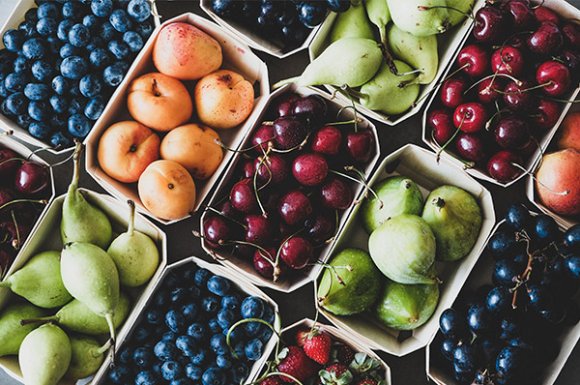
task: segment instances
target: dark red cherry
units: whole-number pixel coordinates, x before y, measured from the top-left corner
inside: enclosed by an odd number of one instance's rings
[[[294,102],[293,115],[305,117],[315,122],[322,122],[326,121],[327,105],[325,99],[318,95],[310,95],[306,97],[302,97],[298,99]]]
[[[533,12],[536,19],[539,23],[548,22],[554,23],[554,24],[558,25],[560,22],[559,16],[553,11],[550,9],[544,6],[539,6],[535,7]]]
[[[0,206],[2,206],[7,203],[15,199],[13,194],[11,191],[11,190],[6,187],[0,187]]]
[[[558,59],[562,61],[570,70],[572,75],[573,75],[574,79],[578,79],[580,75],[580,52],[574,50],[568,49],[564,49],[559,56]]]
[[[527,81],[522,81],[520,86],[513,81],[509,81],[504,89],[503,99],[507,107],[513,111],[518,111],[527,112],[531,110],[535,105],[536,101],[532,93],[526,90],[534,86],[531,82]]]
[[[535,24],[536,20],[534,15],[527,1],[513,0],[509,1],[505,4],[505,9],[512,15],[512,19],[515,30],[526,30],[530,28]]]
[[[7,181],[12,179],[14,174],[20,163],[18,154],[11,150],[7,148],[2,148],[0,151],[0,179],[2,182]]]
[[[256,170],[254,164],[254,160],[250,159],[243,159],[241,162],[241,173],[244,179],[245,178],[253,178]]]
[[[294,270],[300,270],[306,267],[313,257],[313,248],[310,242],[304,238],[299,236],[295,236],[287,240],[282,244],[280,252],[280,257],[287,266]]]
[[[370,130],[364,130],[347,134],[346,145],[347,151],[353,161],[357,163],[367,163],[375,154],[375,140],[373,134]]]
[[[237,219],[240,213],[236,211],[231,204],[232,203],[228,200],[224,200],[223,202],[219,203],[216,207],[217,210],[222,213],[222,215],[228,218]]]
[[[275,135],[274,126],[270,124],[262,124],[256,131],[253,135],[251,143],[252,147],[258,154],[262,155],[267,150],[269,146],[273,146],[273,142]]]
[[[279,184],[285,182],[288,178],[290,172],[288,163],[283,156],[276,154],[270,154],[267,156],[261,156],[254,160],[253,166],[255,170],[257,170],[258,179],[262,182],[267,183]]]
[[[490,6],[485,6],[487,7],[480,8],[477,12],[474,19],[473,37],[478,41],[488,43],[499,42],[508,35],[509,25],[511,21],[506,13],[499,8]]]
[[[462,70],[472,78],[477,78],[482,76],[489,72],[489,56],[487,50],[481,46],[476,44],[470,44],[461,49],[457,57],[457,63],[458,67],[466,67]]]
[[[535,53],[545,55],[550,55],[558,53],[562,49],[564,41],[562,33],[556,24],[549,22],[543,22],[535,32],[528,37],[527,43],[530,50]]]
[[[284,94],[277,98],[272,109],[278,112],[277,113],[279,117],[291,115],[293,114],[294,104],[300,97],[299,95],[294,93],[289,92]]]
[[[261,215],[255,214],[250,214],[245,217],[243,222],[245,226],[245,241],[256,244],[264,244],[270,242],[272,237],[272,224],[270,220]]]
[[[561,112],[561,106],[556,102],[546,99],[542,98],[539,99],[537,107],[530,116],[531,121],[532,123],[531,127],[535,130],[542,134],[553,127],[557,122],[560,116]]]
[[[25,161],[17,168],[15,175],[14,187],[19,192],[28,195],[35,195],[47,191],[50,183],[50,175],[48,167],[35,162]]]
[[[479,101],[485,104],[489,104],[493,103],[500,98],[501,94],[499,92],[503,91],[505,84],[504,78],[496,77],[490,77],[483,80],[478,84],[477,89],[477,96]]]
[[[505,183],[512,181],[521,174],[521,170],[513,165],[516,164],[521,165],[522,161],[520,157],[514,153],[506,150],[504,150],[496,153],[489,159],[487,167],[489,175],[496,180],[500,182]]]
[[[326,155],[337,155],[340,151],[343,137],[340,129],[334,126],[324,126],[314,133],[311,148],[314,152]]]
[[[304,223],[304,222],[312,213],[312,206],[309,198],[300,190],[292,190],[283,196],[280,200],[278,210],[281,218],[288,224],[292,226]]]
[[[329,170],[327,161],[322,155],[314,153],[306,153],[298,156],[294,161],[292,165],[292,173],[294,177],[301,185],[310,187],[319,185],[326,179]]]
[[[210,215],[205,218],[203,225],[203,234],[204,240],[209,247],[213,249],[219,248],[223,242],[230,241],[232,237],[231,230],[231,223],[226,219],[218,215]]]
[[[486,108],[480,103],[466,103],[456,107],[453,117],[455,127],[466,133],[472,133],[477,132],[483,129],[489,117]]]
[[[464,79],[459,77],[455,77],[445,80],[441,87],[440,94],[440,100],[442,104],[446,107],[451,108],[455,108],[464,102],[465,95],[464,94],[468,87],[467,81]]]
[[[315,214],[305,221],[305,226],[308,237],[313,240],[317,244],[321,244],[325,242],[335,235],[337,218],[335,211],[323,211]]]
[[[469,161],[480,162],[486,160],[488,156],[486,149],[485,141],[477,134],[460,133],[456,140],[456,148],[460,156],[464,159]]]
[[[268,278],[272,278],[274,271],[273,263],[277,254],[277,250],[274,248],[265,248],[266,252],[258,249],[254,253],[253,257],[253,261],[254,269],[262,276]]]
[[[255,191],[253,185],[253,179],[249,178],[245,178],[234,184],[230,192],[229,200],[234,209],[241,212],[246,214],[254,212],[258,210],[258,204]]]
[[[274,122],[274,135],[275,133],[274,141],[276,149],[283,150],[288,150],[297,147],[305,141],[307,134],[307,129],[304,122],[300,119],[294,116],[286,116],[278,118]]]
[[[511,115],[500,119],[496,124],[494,130],[494,134],[495,142],[501,147],[510,150],[519,150],[527,146],[531,140],[530,131],[528,124],[523,118],[515,115]]]
[[[427,117],[427,125],[431,128],[434,140],[440,145],[445,144],[452,136],[456,129],[453,124],[452,114],[448,110],[440,109],[437,109],[430,111]]]
[[[333,177],[323,184],[320,190],[321,200],[326,207],[333,209],[345,210],[352,204],[353,198],[353,193],[351,188],[344,180],[337,177]]]
[[[0,222],[0,243],[3,243],[15,250],[19,250],[25,241],[32,230],[32,225],[18,221],[17,227],[11,219]]]
[[[566,21],[561,28],[565,42],[569,47],[576,50],[580,50],[580,27],[576,22]]]
[[[570,72],[567,66],[557,61],[552,60],[543,63],[539,66],[536,72],[536,81],[540,84],[547,84],[543,89],[544,93],[550,96],[557,97],[562,96],[568,92],[571,86],[572,81]]]
[[[511,75],[517,78],[523,73],[525,63],[524,62],[524,58],[522,52],[516,48],[508,45],[498,49],[492,54],[491,61],[492,72]]]

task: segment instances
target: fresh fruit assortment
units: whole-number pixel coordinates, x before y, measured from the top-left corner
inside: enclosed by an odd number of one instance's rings
[[[281,385],[289,383],[333,385],[385,385],[389,379],[385,376],[385,367],[375,354],[362,351],[336,336],[330,327],[306,320],[293,327],[284,330],[282,337],[284,344],[282,351],[278,346],[276,353],[265,365],[265,370],[255,382],[260,385]]]
[[[509,208],[504,221],[489,240],[482,262],[493,265],[491,281],[475,290],[463,292],[453,307],[445,311],[440,318],[440,331],[430,353],[440,361],[446,361],[444,368],[455,377],[458,384],[541,384],[545,369],[559,355],[560,341],[568,330],[580,320],[580,307],[574,297],[580,286],[580,226],[576,225],[563,233],[552,218],[546,215],[533,215],[521,204],[514,204]]]
[[[319,306],[331,313],[340,316],[348,316],[366,312],[383,326],[397,330],[413,330],[427,322],[435,311],[439,300],[439,285],[435,261],[456,261],[467,255],[472,249],[479,235],[482,223],[482,213],[478,202],[470,193],[458,187],[446,185],[440,186],[431,191],[425,199],[419,187],[412,179],[400,175],[387,177],[371,187],[374,191],[373,197],[365,198],[359,212],[362,224],[368,233],[368,253],[363,249],[344,248],[334,256],[320,280],[317,292]]]
[[[146,0],[116,1],[108,0],[86,1],[36,1],[38,8],[31,8],[26,13],[23,22],[15,29],[8,29],[3,35],[4,49],[0,50],[0,91],[1,113],[29,132],[31,136],[58,148],[71,147],[73,138],[84,139],[102,113],[112,93],[121,82],[131,63],[141,49],[154,28],[150,2]]]
[[[298,2],[289,0],[275,1],[261,1],[211,0],[210,7],[217,15],[228,21],[232,21],[254,32],[259,36],[282,47],[284,51],[289,51],[303,44],[313,28],[321,24],[324,20],[329,10],[335,12],[343,12],[350,8],[350,0],[335,0],[317,1],[311,0]]]
[[[159,72],[150,72],[133,79],[128,88],[126,101],[127,109],[133,120],[116,122],[106,129],[98,141],[97,157],[100,168],[109,176],[119,182],[132,185],[144,207],[155,217],[165,220],[177,220],[185,217],[194,210],[197,202],[196,182],[201,183],[212,176],[221,164],[224,156],[220,135],[214,129],[220,130],[224,133],[237,127],[247,119],[254,107],[254,86],[236,71],[222,68],[224,59],[219,41],[197,27],[186,22],[174,22],[163,26],[156,37],[151,56],[154,67]]]
[[[25,158],[20,154],[11,149],[0,144],[0,280],[5,274],[30,234],[33,227],[52,194],[52,177],[48,166]]]
[[[466,163],[466,167],[474,167],[500,183],[509,183],[520,176],[541,141],[558,120],[571,91],[578,87],[578,60],[580,56],[580,27],[572,20],[564,20],[553,11],[541,5],[535,5],[525,0],[512,0],[500,2],[489,2],[476,13],[474,28],[465,45],[458,53],[450,74],[440,87],[434,103],[426,113],[427,138],[442,151],[450,151]]]
[[[227,278],[190,262],[169,269],[151,298],[150,303],[144,310],[132,333],[121,349],[115,363],[106,376],[105,384],[186,384],[201,383],[205,385],[243,384],[256,361],[260,360],[267,344],[273,336],[276,313],[271,304],[258,296],[250,295]]]
[[[337,16],[327,38],[327,46],[306,68],[298,79],[298,83],[305,86],[318,85],[336,86],[362,106],[389,118],[403,114],[415,105],[420,93],[420,86],[432,83],[435,79],[439,67],[438,34],[444,33],[462,22],[473,7],[474,1],[437,1],[428,6],[419,1],[377,0],[366,0],[352,5],[348,10]]]
[[[335,236],[342,212],[353,205],[357,189],[355,182],[364,184],[364,171],[376,154],[376,137],[371,129],[363,127],[357,120],[342,122],[333,121],[340,118],[340,111],[318,94],[303,96],[293,92],[286,92],[274,99],[265,113],[264,119],[249,135],[242,153],[229,180],[219,187],[214,201],[202,219],[203,243],[206,249],[226,255],[231,250],[232,256],[264,278],[277,282],[294,277],[317,262],[322,249]]]

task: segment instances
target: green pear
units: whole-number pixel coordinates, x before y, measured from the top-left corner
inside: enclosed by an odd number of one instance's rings
[[[446,0],[387,0],[388,6],[394,23],[402,30],[410,33],[416,36],[425,36],[439,34],[447,31],[450,27],[450,15]]]
[[[461,23],[473,10],[475,0],[447,0],[448,9],[449,15],[449,22],[451,26],[455,26]]]
[[[432,284],[437,282],[436,274],[434,267],[436,248],[436,242],[432,231],[428,224],[419,216],[407,214],[403,214],[392,218],[384,223],[371,234],[368,241],[370,255],[375,264],[384,275],[396,282],[406,284]]]
[[[56,251],[47,251],[38,254],[30,259],[23,267],[0,283],[0,287],[8,287],[15,293],[26,299],[36,306],[49,309],[62,306],[71,301],[72,297],[66,289],[61,279],[60,264],[60,253]]]
[[[37,327],[36,325],[27,325],[23,326],[19,323],[22,319],[34,317],[40,317],[44,315],[44,310],[27,303],[21,304],[14,304],[7,307],[0,315],[0,356],[10,355],[14,355],[18,354],[20,346],[25,337]]]
[[[72,295],[95,313],[105,318],[109,327],[111,339],[115,342],[114,311],[118,305],[120,293],[119,275],[115,264],[110,256],[98,246],[87,243],[76,242],[65,245],[61,255],[61,274],[65,286]]]
[[[45,324],[28,334],[22,343],[18,357],[19,364],[23,377],[25,385],[56,385],[62,379],[68,368],[71,360],[71,345],[70,340],[66,333],[56,325],[49,324]]]
[[[455,261],[461,259],[471,251],[479,235],[482,223],[482,213],[479,204],[471,194],[460,188],[446,185],[433,190],[427,198],[422,217],[429,224],[436,238],[437,250],[437,259],[445,261]]]
[[[399,75],[393,74],[386,64],[383,64],[377,74],[368,82],[362,86],[358,95],[362,105],[372,110],[382,112],[388,115],[397,115],[403,113],[409,109],[417,99],[419,92],[419,85],[415,83],[416,75],[412,74],[402,74],[414,71],[411,67],[402,61],[394,60],[394,64]]]
[[[388,43],[388,37],[386,32],[387,26],[391,21],[391,17],[387,2],[386,0],[366,0],[365,5],[369,19],[375,25],[379,31],[380,40],[386,64],[393,74],[397,74],[397,70],[394,61],[391,50]]]
[[[53,316],[41,317],[31,317],[23,318],[22,324],[44,323],[48,322],[55,323],[71,331],[95,336],[99,336],[110,332],[109,326],[105,318],[93,312],[84,304],[78,300],[74,300],[63,307]],[[113,325],[115,329],[121,326],[128,316],[130,309],[130,301],[127,295],[121,292],[118,304],[114,311],[113,321]]]
[[[432,316],[437,306],[439,299],[439,288],[437,284],[419,285],[406,285],[390,281],[385,286],[382,292],[379,296],[375,309],[375,316],[380,323],[386,327],[398,330],[412,330],[417,328],[426,323]]]
[[[437,38],[435,35],[425,36],[416,36],[404,31],[393,24],[388,28],[388,43],[391,51],[395,56],[408,63],[413,67],[421,72],[414,81],[419,84],[430,84],[435,78],[437,73],[439,61],[438,54]]]
[[[373,33],[365,8],[362,3],[352,4],[347,11],[338,14],[332,26],[330,34],[330,42],[332,43],[345,38],[355,38],[374,39]]]
[[[92,243],[104,249],[110,244],[112,237],[112,226],[106,214],[89,203],[78,189],[78,185],[80,173],[80,153],[82,149],[82,145],[78,142],[73,156],[74,166],[74,170],[72,180],[68,188],[67,194],[63,203],[62,211],[61,232],[63,243],[80,242]]]
[[[328,85],[358,87],[366,83],[375,76],[383,60],[382,52],[379,44],[373,40],[361,38],[344,38],[333,43],[324,50],[321,55],[312,61],[306,68],[296,83],[301,86]]]
[[[110,245],[107,252],[114,262],[119,273],[120,283],[125,286],[132,287],[137,287],[146,283],[151,279],[159,265],[160,258],[158,248],[152,239],[145,234],[135,230],[134,226],[135,216],[135,206],[133,201],[128,201],[130,208],[130,215],[128,227],[128,231],[119,235]]]
[[[362,221],[367,232],[371,233],[389,219],[402,214],[409,214],[420,215],[423,207],[423,197],[418,187],[414,181],[408,178],[401,176],[395,176],[384,179],[372,187],[379,199],[373,196],[365,199],[361,207]]]
[[[70,337],[71,349],[72,353],[70,365],[65,375],[66,378],[73,380],[79,380],[90,376],[97,372],[105,359],[104,353],[111,347],[111,341],[108,341],[103,345],[93,338],[79,335],[74,335]]]
[[[325,271],[320,282],[317,293],[320,306],[332,313],[338,315],[350,315],[360,313],[370,308],[376,299],[384,279],[368,254],[362,250],[349,248],[343,250],[334,257]]]

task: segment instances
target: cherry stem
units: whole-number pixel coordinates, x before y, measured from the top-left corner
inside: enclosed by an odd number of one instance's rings
[[[491,88],[496,77],[505,77],[511,80],[519,86],[521,86],[522,82],[514,77],[508,74],[499,73],[495,73],[487,76],[479,80],[471,85],[464,93],[465,94],[466,94],[475,87],[482,82],[490,78],[494,79],[492,81],[492,82],[483,90],[488,92],[492,91],[492,88]]]
[[[436,155],[436,162],[439,163],[442,152],[446,151],[447,146],[453,142],[461,130],[461,128],[466,118],[467,113],[464,113],[461,121],[459,125],[456,129],[452,136],[443,144],[437,152]]]
[[[270,147],[267,152],[262,149],[264,155],[260,159],[260,161],[254,172],[253,179],[253,186],[257,202],[261,211],[263,217],[267,218],[268,215],[262,203],[259,195],[259,191],[263,189],[268,186],[268,185],[272,180],[273,175],[271,170],[267,162],[269,152],[271,149]],[[268,181],[262,185],[263,186],[258,187],[258,173],[263,164],[268,169],[269,176]]]
[[[15,228],[17,239],[15,240],[13,240],[13,244],[12,245],[14,249],[18,250],[20,247],[22,243],[21,242],[21,238],[19,228],[14,211],[15,210],[11,210],[11,217]]]
[[[48,203],[47,200],[43,199],[39,200],[23,199],[16,199],[6,203],[1,206],[0,207],[0,211],[5,208],[14,204],[23,203],[32,203],[45,205]]]
[[[341,108],[337,114],[338,117],[343,110],[344,109],[351,108],[353,109],[354,117],[354,132],[357,133],[358,131],[358,122],[359,120],[358,115],[358,111],[356,107],[356,104],[350,92],[356,92],[360,95],[365,95],[365,94],[355,91],[347,85],[345,83],[344,85],[339,88],[343,91],[343,93],[347,96],[351,103],[351,106]]]
[[[514,162],[509,163],[514,167],[519,169],[531,177],[537,183],[553,194],[561,196],[565,196],[571,193],[569,190],[561,191],[559,192],[555,191],[540,181],[528,170],[524,167]]]
[[[355,119],[347,121],[343,121],[327,123],[326,122],[325,126],[335,126],[348,125],[356,123]],[[349,106],[348,106],[349,108],[351,107]],[[359,121],[361,121],[360,119]],[[344,107],[343,108],[344,110]]]
[[[268,151],[272,151],[272,152],[284,154],[292,152],[296,150],[299,150],[303,148],[307,143],[311,134],[310,132],[309,132],[301,143],[291,148],[285,150],[277,149],[273,147],[270,145],[268,147]],[[263,151],[263,146],[262,149]]]
[[[510,110],[504,109],[500,110],[497,110],[490,118],[486,123],[485,126],[486,131],[490,131],[489,130],[492,124],[496,117],[501,117],[502,113],[503,113]]]
[[[206,210],[211,211],[223,217],[224,218],[229,220],[235,223],[245,229],[247,229],[246,225],[228,216],[219,210],[216,209],[210,206],[208,206],[207,205]]]
[[[345,171],[353,171],[362,179],[358,179],[347,174],[334,170],[328,170],[332,173],[350,180],[362,185],[365,187],[364,196],[370,191],[373,196],[379,201],[380,205],[379,209],[383,209],[384,203],[376,193],[361,176],[361,173],[353,166],[345,166]],[[356,205],[358,203],[352,202]]]

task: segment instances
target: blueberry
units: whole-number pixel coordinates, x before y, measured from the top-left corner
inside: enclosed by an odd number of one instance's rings
[[[4,33],[3,38],[3,42],[6,49],[13,52],[18,52],[22,47],[25,40],[25,33],[21,30],[10,29]]]
[[[5,49],[0,49],[0,74],[4,75],[8,73],[12,70],[13,66],[13,62],[16,58],[17,56],[16,54]]]
[[[249,369],[247,365],[245,363],[241,362],[234,362],[233,366],[230,370],[232,381],[237,384],[245,382],[249,374]]]
[[[82,101],[76,98],[70,100],[69,104],[68,113],[70,115],[80,114],[83,110],[84,106]],[[68,126],[68,119],[67,121],[67,128]]]
[[[70,116],[67,123],[67,127],[69,134],[77,138],[84,139],[88,134],[91,128],[91,124],[89,120],[83,115],[79,114],[75,114]],[[37,102],[31,102],[34,103],[39,103]]]
[[[97,48],[90,53],[89,58],[89,62],[92,67],[96,69],[100,69],[108,65],[112,62],[111,56],[109,55],[108,51],[103,48]]]
[[[264,307],[264,312],[261,318],[268,323],[272,325],[274,324],[276,316],[273,307],[267,304]]]
[[[47,48],[45,44],[43,39],[37,38],[30,38],[23,43],[22,49],[22,53],[26,58],[31,59],[39,59],[44,57],[47,52]]]
[[[224,354],[226,355],[217,355],[215,360],[216,364],[219,368],[226,369],[230,368],[232,365],[232,359],[230,355],[228,354]]]
[[[185,330],[186,326],[185,319],[183,315],[176,310],[169,310],[165,316],[165,323],[168,328],[174,332],[177,333]]]
[[[179,353],[175,345],[172,341],[168,341],[162,340],[157,343],[154,347],[154,354],[159,360],[166,361],[170,360],[176,357],[178,357]]]
[[[210,367],[203,373],[202,378],[202,385],[225,385],[226,381],[226,376],[223,370],[214,367]]]
[[[539,215],[534,218],[534,229],[535,239],[539,241],[544,244],[550,242],[554,240],[558,237],[559,233],[558,225],[553,218],[547,215]]]
[[[245,351],[245,341],[242,340],[235,343],[233,348],[233,352],[236,358],[243,358],[245,354],[244,349]]]
[[[64,131],[66,131],[67,119],[67,118],[66,114],[55,114],[53,115],[52,115],[49,122],[51,126],[54,130],[63,131],[63,135],[61,135],[65,138],[61,141],[64,143],[71,144],[72,142],[65,134],[64,136]],[[55,137],[55,141],[57,139],[63,139],[61,138]]]
[[[34,119],[38,121],[44,121],[49,119],[51,114],[52,110],[51,106],[45,101],[31,101],[28,105],[28,112],[30,116]]]
[[[17,73],[24,72],[25,72],[31,69],[31,62],[26,59],[26,58],[22,56],[18,56],[14,61],[13,66],[13,71]]]
[[[27,38],[35,37],[37,35],[36,26],[36,21],[34,22],[30,22],[26,21],[19,24],[18,29],[19,30],[23,32]]]
[[[564,234],[564,242],[565,246],[575,251],[580,251],[580,224],[576,224],[568,229]]]
[[[327,11],[326,5],[324,3],[316,2],[303,2],[298,10],[299,12],[299,19],[301,23],[310,28],[316,27],[317,25],[321,24],[325,17],[326,17]]]
[[[68,80],[61,75],[57,75],[57,76],[53,78],[51,83],[53,91],[59,95],[64,95],[67,91],[69,87]]]
[[[194,279],[194,283],[200,288],[202,288],[206,287],[207,282],[211,275],[212,275],[210,271],[206,269],[202,268],[201,268],[196,271]]]
[[[115,40],[113,40],[109,42],[107,46],[109,51],[116,59],[121,60],[127,59],[130,53],[130,50],[128,45],[121,41]]]
[[[7,89],[4,81],[0,81],[0,97],[3,98],[7,98],[10,93]]]
[[[195,338],[191,336],[187,335],[182,335],[177,338],[176,342],[176,346],[185,356],[190,357],[194,355],[197,347],[197,343]]]
[[[174,380],[178,378],[183,375],[183,369],[179,364],[178,362],[172,361],[165,361],[161,367],[161,373],[163,378],[168,381]]]
[[[139,23],[142,23],[150,17],[151,13],[151,8],[150,3],[146,0],[130,0],[127,6],[127,12],[129,16]]]
[[[72,81],[69,90],[70,95],[75,96],[73,97],[78,97],[82,95],[79,88],[79,83],[76,81]]]
[[[223,329],[222,328],[222,333],[227,339],[228,333],[230,336],[230,341],[235,342],[237,342],[245,338],[244,335],[244,331],[241,327],[237,327],[230,332],[232,333],[229,332],[229,328]]]
[[[498,231],[491,237],[488,243],[487,248],[495,258],[500,258],[504,257],[513,249],[516,244],[515,236],[511,233],[502,231]]]
[[[238,312],[240,308],[240,300],[238,296],[236,295],[227,295],[222,298],[221,302],[221,306],[222,308],[230,310],[234,312]]]
[[[149,22],[147,23],[142,23],[137,25],[135,29],[136,32],[144,39],[146,39],[152,34],[153,30],[153,24]]]
[[[93,32],[96,32],[97,27],[101,25],[98,19],[95,15],[91,14],[88,14],[83,17],[82,22],[83,25]]]
[[[90,32],[88,28],[82,24],[78,23],[71,27],[68,33],[68,40],[70,44],[76,47],[83,47],[87,45],[90,40]]]
[[[229,279],[219,276],[213,276],[208,280],[207,285],[207,289],[212,293],[217,295],[221,297],[225,296],[229,291],[231,287],[231,282]]]
[[[128,16],[126,11],[121,9],[117,9],[112,12],[109,18],[110,24],[114,27],[116,31],[123,33],[131,29],[132,23]]]
[[[211,333],[219,333],[223,330],[222,329],[218,321],[217,322],[217,318],[212,318],[208,320],[207,325]]]
[[[239,3],[234,0],[211,0],[211,6],[212,10],[218,15],[223,18],[230,18],[235,17],[239,10],[238,7]]]
[[[263,349],[263,342],[258,339],[251,339],[246,345],[244,350],[246,358],[250,361],[256,361],[260,359],[262,355]]]
[[[27,129],[32,122],[35,121],[26,113],[24,113],[20,115],[19,114],[16,121],[19,126],[23,128]]]
[[[59,56],[63,59],[73,56],[78,56],[81,52],[78,48],[73,46],[69,43],[65,43],[59,50]]]
[[[11,92],[23,92],[25,85],[29,82],[29,78],[26,73],[12,73],[7,75],[4,81],[7,90]]]
[[[241,307],[241,316],[244,318],[262,318],[264,311],[264,304],[263,300],[258,297],[252,296],[247,296],[243,301]]]
[[[511,306],[513,295],[507,287],[497,286],[492,289],[487,296],[486,301],[486,307],[489,312],[494,313],[502,313],[512,308]]]
[[[229,349],[226,342],[226,338],[223,334],[219,333],[217,333],[212,336],[210,340],[210,347],[212,351],[216,354],[223,354],[227,353]]]
[[[108,374],[108,378],[113,384],[120,385],[126,385],[131,378],[131,373],[129,369],[125,366],[121,365],[117,365],[110,369]]]
[[[183,305],[181,310],[183,315],[188,323],[194,322],[197,318],[198,313],[199,311],[198,307],[196,303],[188,303],[190,304]]]
[[[156,385],[160,384],[157,378],[153,372],[151,371],[140,371],[135,377],[134,384],[137,385]]]
[[[271,338],[273,334],[273,330],[267,327],[263,327],[261,332],[258,337],[262,342],[267,343]]]
[[[80,79],[86,74],[88,70],[86,61],[82,58],[78,56],[71,56],[64,59],[60,67],[61,74],[66,78],[71,79]]]
[[[169,297],[170,301],[174,304],[179,304],[185,301],[188,293],[186,289],[181,287],[177,287],[179,288],[172,289]]]
[[[205,338],[207,331],[206,332],[206,327],[201,323],[193,323],[188,327],[187,332],[188,335],[199,341]]]
[[[103,73],[103,78],[104,82],[110,86],[115,87],[119,85],[122,81],[125,74],[125,68],[122,62],[117,62],[113,64],[106,67]]]
[[[492,328],[492,320],[484,305],[479,303],[477,304],[473,304],[468,308],[467,313],[467,323],[470,329],[475,333],[479,333],[487,331]]]
[[[68,34],[71,28],[75,23],[71,20],[70,19],[66,19],[61,21],[58,25],[57,31],[57,35],[58,39],[64,42],[68,41]]]
[[[142,37],[136,32],[132,31],[128,31],[123,34],[123,42],[127,45],[131,52],[139,52],[143,46],[144,44]]]
[[[350,4],[350,0],[326,0],[327,5],[330,10],[334,12],[341,13],[346,11],[350,8],[351,2]]]
[[[91,10],[95,16],[102,17],[106,17],[111,14],[111,13],[113,9],[113,1],[111,0],[92,0],[91,3]]]
[[[526,291],[529,305],[530,305],[537,310],[542,310],[550,307],[553,305],[554,299],[550,292],[544,287],[536,284],[528,284]]]
[[[86,11],[83,7],[81,3],[77,1],[67,1],[63,4],[62,9],[62,16],[65,18],[75,19],[80,18],[81,15],[86,13]]]
[[[55,113],[60,114],[64,114],[68,109],[68,104],[66,100],[66,99],[61,96],[57,95],[52,95],[49,100],[50,103]]]
[[[250,322],[243,325],[245,332],[248,337],[253,337],[251,338],[257,337],[261,334],[263,329],[263,325],[261,323],[255,322]]]
[[[176,379],[169,382],[169,385],[193,385],[189,379],[185,378],[178,378],[180,379]]]
[[[59,53],[60,49],[63,44],[58,38],[54,36],[51,36],[47,38],[47,40],[50,57],[53,57],[54,55]]]
[[[37,17],[38,19],[47,18],[58,18],[59,14],[59,10],[57,6],[54,2],[47,2],[40,4],[38,8],[37,9]]]
[[[3,115],[7,116],[11,116],[13,114],[8,110],[7,106],[7,102],[5,99],[0,105],[0,111]]]
[[[105,103],[101,96],[97,96],[90,99],[85,106],[84,111],[85,116],[91,120],[96,121],[101,115],[105,107]]]
[[[118,363],[120,363],[124,365],[130,364],[132,362],[133,352],[131,348],[127,347],[126,347],[120,351],[117,355],[116,358]]]
[[[496,261],[494,268],[493,276],[492,276],[494,284],[508,287],[512,288],[515,283],[515,278],[520,275],[523,271],[515,262],[507,259]]]
[[[145,347],[139,347],[134,350],[132,357],[133,363],[141,368],[146,368],[152,364],[154,360],[154,356],[150,349]]]
[[[79,84],[80,93],[87,98],[91,98],[96,96],[100,94],[102,87],[102,83],[99,77],[94,74],[88,74],[81,78]]]
[[[38,21],[37,10],[37,8],[31,8],[27,10],[25,14],[25,21],[34,22]]]
[[[151,328],[146,326],[147,325],[142,325],[138,327],[137,327],[133,333],[132,336],[137,342],[141,343],[145,341],[150,337],[152,333],[152,329]]]
[[[17,92],[12,94],[5,99],[6,104],[6,108],[10,114],[15,115],[19,115],[25,113],[27,110],[28,105],[28,101],[24,94],[20,92]]]
[[[108,21],[101,24],[98,34],[104,41],[108,41],[113,40],[116,36],[117,35],[116,31],[112,25]]]
[[[48,85],[40,83],[30,83],[25,86],[24,90],[24,94],[28,99],[33,100],[44,100],[49,98],[50,94],[50,88]]]
[[[203,372],[203,371],[200,367],[193,364],[194,363],[190,363],[186,365],[185,369],[185,373],[187,377],[193,381],[197,381],[201,379]]]
[[[37,60],[32,64],[31,68],[31,72],[33,76],[36,80],[40,82],[47,83],[55,74],[53,66],[48,62],[44,60]]]
[[[459,337],[467,335],[467,330],[465,322],[462,316],[454,309],[450,308],[445,310],[441,315],[439,321],[440,329],[443,334],[450,337]]]
[[[206,359],[206,354],[204,350],[202,349],[198,349],[190,358],[191,362],[195,365],[202,365]]]
[[[514,231],[520,231],[526,229],[530,221],[531,217],[528,209],[522,204],[514,204],[509,207],[506,216],[506,224],[510,226]]]
[[[211,295],[207,295],[209,296],[203,298],[202,301],[201,307],[203,311],[209,314],[214,314],[217,312],[219,305],[219,298],[215,296]]]
[[[217,317],[217,321],[219,325],[222,329],[229,329],[233,323],[235,317],[234,313],[230,310],[226,309],[223,309],[218,312]]]
[[[58,24],[56,20],[52,18],[42,18],[40,19],[39,19],[36,25],[36,29],[39,34],[43,36],[46,36],[53,35],[57,32],[58,28]]]

